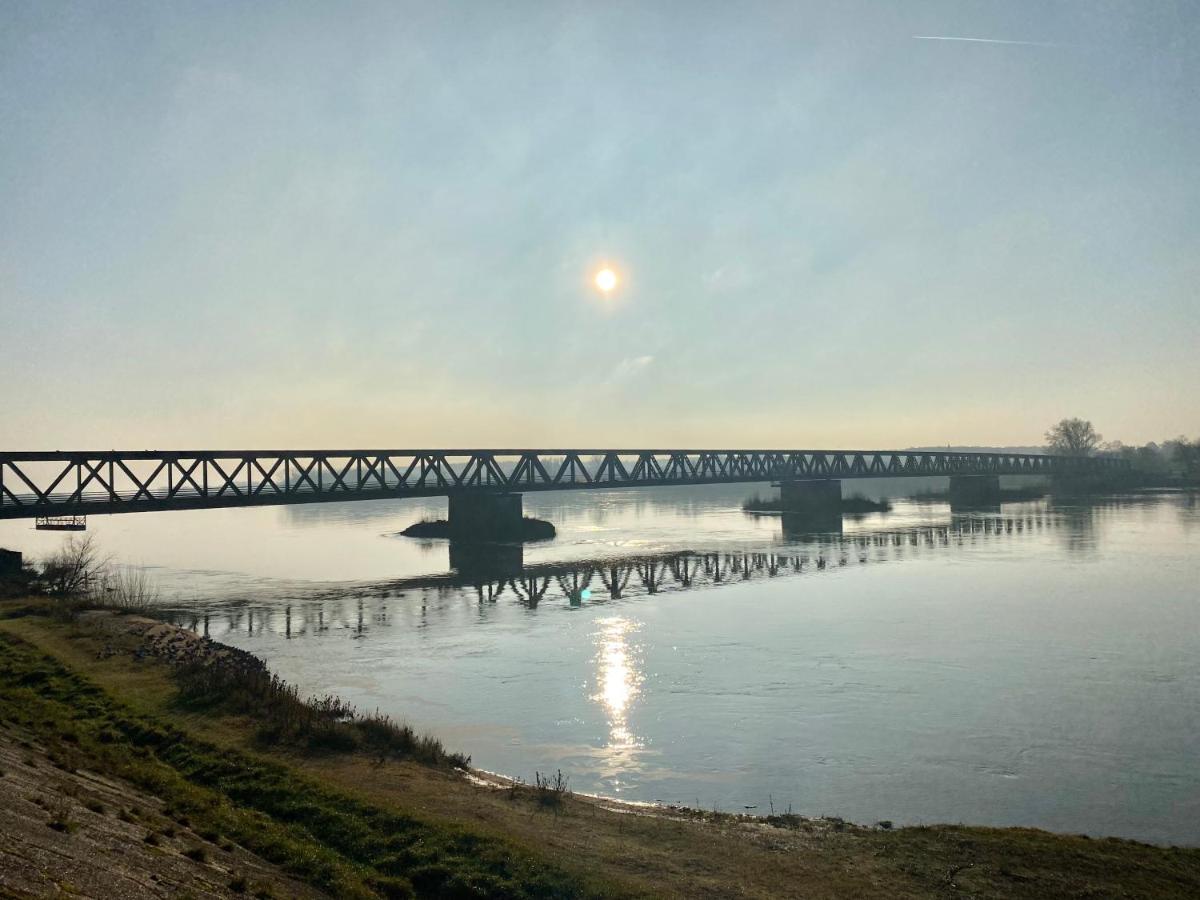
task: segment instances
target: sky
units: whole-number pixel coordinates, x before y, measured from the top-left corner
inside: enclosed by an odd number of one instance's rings
[[[866,447],[1039,444],[1047,427],[1064,416],[1088,417],[1105,437],[1135,443],[1200,432],[1200,14],[1194,2],[1065,2],[747,3],[82,3],[0,0],[0,450],[491,447]],[[591,281],[605,263],[621,277],[606,296]]]

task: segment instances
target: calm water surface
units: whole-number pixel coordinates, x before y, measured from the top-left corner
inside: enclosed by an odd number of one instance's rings
[[[560,537],[500,561],[463,557],[443,542],[416,542],[393,534],[416,519],[444,514],[444,502],[386,502],[128,515],[88,520],[105,549],[160,576],[174,619],[258,655],[305,692],[336,692],[362,708],[386,711],[440,736],[482,768],[524,777],[561,768],[575,790],[710,808],[838,815],[855,821],[948,822],[1031,826],[1174,843],[1200,844],[1200,502],[1188,495],[1131,496],[1075,505],[1038,501],[956,515],[946,504],[897,501],[893,512],[844,521],[841,533],[799,534],[776,518],[746,516],[739,507],[754,486],[527,495],[526,512],[555,521]],[[0,544],[38,555],[61,538],[0,522]],[[859,484],[864,492],[912,491],[912,483]]]

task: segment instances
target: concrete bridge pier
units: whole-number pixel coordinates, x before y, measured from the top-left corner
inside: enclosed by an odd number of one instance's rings
[[[517,493],[450,494],[449,501],[448,521],[451,540],[472,541],[520,541],[523,522],[522,494]]]
[[[780,506],[786,512],[816,517],[819,516],[840,515],[842,497],[840,480],[826,479],[822,480],[790,480],[780,482]]]
[[[952,505],[969,506],[988,506],[998,504],[1000,496],[999,475],[956,475],[950,477],[949,497]]]

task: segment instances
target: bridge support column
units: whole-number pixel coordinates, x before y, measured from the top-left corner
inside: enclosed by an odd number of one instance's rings
[[[841,490],[841,480],[806,480],[784,481],[780,482],[780,495],[781,507],[785,512],[802,514],[809,516],[826,516],[840,514],[842,497]]]
[[[999,502],[1000,494],[999,475],[956,475],[950,477],[949,493],[951,504],[964,506],[993,505]]]
[[[523,518],[522,495],[515,493],[481,494],[455,494],[450,496],[448,519],[451,540],[478,541],[521,541]]]

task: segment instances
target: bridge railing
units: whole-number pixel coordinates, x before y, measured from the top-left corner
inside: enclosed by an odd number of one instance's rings
[[[1049,455],[923,451],[741,450],[336,450],[332,451],[172,451],[0,453],[0,518],[37,515],[333,501],[338,500],[433,496],[470,491],[505,492],[747,482],[796,479],[863,478],[983,474],[992,475],[1049,475],[1129,469],[1127,461],[1106,457],[1066,457]]]

